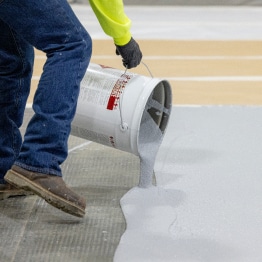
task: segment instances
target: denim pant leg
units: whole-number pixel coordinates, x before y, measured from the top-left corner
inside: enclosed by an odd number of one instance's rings
[[[21,38],[5,23],[0,18],[0,184],[5,183],[3,178],[6,172],[12,165],[19,154],[22,141],[21,135],[19,129],[23,120],[24,111],[29,92],[32,73],[34,54],[33,47]]]
[[[16,160],[16,164],[24,168],[37,172],[62,176],[60,166],[67,157],[67,144],[72,121],[75,113],[79,91],[80,81],[82,80],[90,59],[92,46],[90,37],[77,18],[66,0],[48,0],[44,1],[26,0],[0,0],[0,18],[12,28],[18,34],[33,46],[45,52],[47,57],[34,99],[33,106],[34,114],[27,128],[19,156]]]

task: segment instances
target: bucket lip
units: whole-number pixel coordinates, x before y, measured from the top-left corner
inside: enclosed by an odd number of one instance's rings
[[[170,83],[165,79],[159,78],[150,78],[149,81],[144,85],[148,87],[146,88],[144,88],[140,96],[142,97],[139,101],[134,111],[134,115],[133,119],[137,119],[138,117],[139,124],[139,128],[137,131],[135,146],[136,146],[135,151],[138,152],[139,134],[140,129],[140,125],[142,118],[144,110],[142,112],[141,108],[143,108],[144,109],[148,100],[150,95],[154,89],[159,83],[164,82],[165,88],[168,88],[171,95],[171,101],[172,99],[172,92]],[[131,128],[133,128],[134,122],[136,121],[132,121]]]

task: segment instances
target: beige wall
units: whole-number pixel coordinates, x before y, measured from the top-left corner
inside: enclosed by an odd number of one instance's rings
[[[262,75],[262,41],[186,41],[140,40],[139,42],[144,56],[143,60],[149,67],[155,77],[168,77],[172,86],[173,94],[173,103],[179,105],[187,104],[210,105],[262,105],[262,81],[255,78]],[[118,68],[123,68],[120,57],[116,56],[113,43],[109,40],[93,40],[93,56],[91,62],[102,64]],[[32,88],[28,103],[32,103],[32,99],[45,61],[45,55],[37,50],[36,55],[34,74],[32,82]],[[142,75],[149,75],[145,67],[142,65],[132,71]],[[255,77],[249,81],[248,77]],[[224,80],[219,78],[224,75]],[[209,82],[207,77],[212,77]],[[244,76],[244,80],[240,79]]]

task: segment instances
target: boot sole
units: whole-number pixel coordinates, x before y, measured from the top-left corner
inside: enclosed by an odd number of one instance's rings
[[[65,212],[74,216],[80,217],[84,217],[85,213],[85,210],[78,206],[58,196],[47,190],[23,176],[16,172],[12,170],[9,170],[5,176],[5,180],[12,185],[17,187],[28,191],[29,190],[31,191],[42,198],[51,205]]]
[[[26,191],[21,189],[16,189],[18,190],[12,190],[12,192],[0,192],[0,200],[4,200],[10,198],[23,197],[31,195],[34,195],[34,193],[30,191]]]

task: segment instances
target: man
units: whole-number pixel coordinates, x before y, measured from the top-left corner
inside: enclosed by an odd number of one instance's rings
[[[60,166],[68,155],[67,146],[71,123],[75,113],[79,91],[79,87],[90,60],[92,47],[91,38],[77,18],[66,0],[48,0],[44,1],[26,0],[0,0],[0,198],[5,198],[10,196],[25,195],[26,191],[35,193],[57,208],[78,217],[83,217],[85,213],[85,200],[67,187],[63,180]],[[111,36],[116,46],[116,53],[121,55],[124,67],[131,68],[136,66],[141,62],[142,56],[139,46],[131,36],[130,29],[130,21],[124,12],[122,0],[90,0],[91,5],[105,33]],[[35,95],[33,105],[34,114],[27,127],[23,143],[19,129],[22,123],[26,103],[29,93],[34,57],[34,47],[46,53],[47,59]]]

